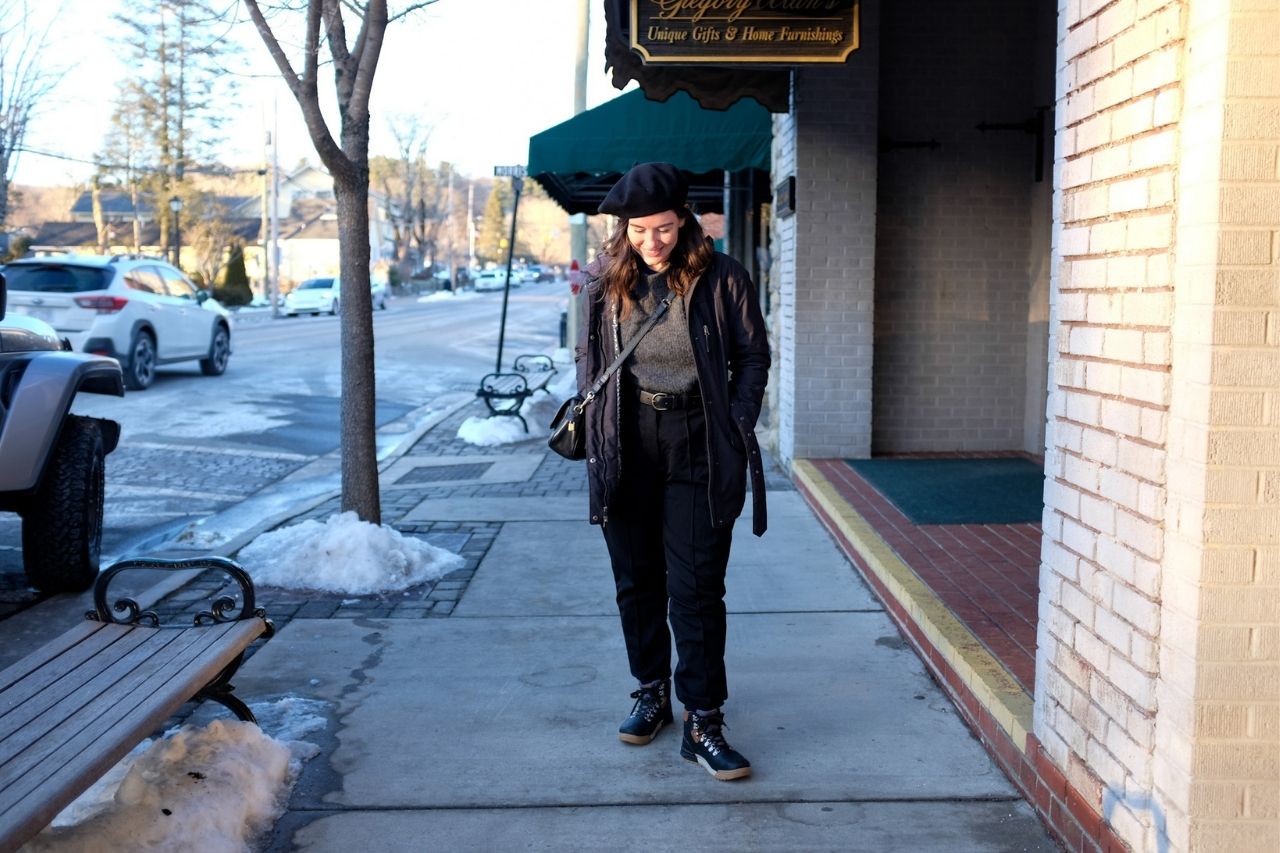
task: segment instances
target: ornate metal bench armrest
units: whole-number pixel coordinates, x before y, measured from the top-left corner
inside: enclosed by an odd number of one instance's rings
[[[517,356],[513,364],[514,371],[525,373],[541,373],[546,372],[553,374],[557,371],[551,358],[541,354],[526,354]]]
[[[230,595],[220,595],[210,603],[209,609],[201,611],[192,618],[195,625],[213,624],[261,617],[268,627],[263,637],[270,637],[274,632],[274,628],[264,609],[257,607],[254,586],[250,575],[235,561],[217,555],[184,559],[135,558],[117,562],[100,574],[94,586],[94,610],[85,613],[87,619],[109,623],[126,624],[148,624],[154,627],[162,627],[160,616],[153,610],[143,610],[134,598],[124,597],[109,605],[109,588],[114,580],[122,574],[131,571],[157,571],[169,573],[188,570],[220,572],[240,587],[241,603]]]

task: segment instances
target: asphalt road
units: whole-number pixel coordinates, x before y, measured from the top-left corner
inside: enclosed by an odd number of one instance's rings
[[[107,489],[103,549],[105,562],[159,551],[176,539],[199,540],[202,522],[270,489],[279,501],[295,493],[299,497],[335,486],[341,387],[339,317],[272,318],[269,312],[238,313],[233,330],[233,353],[227,373],[220,377],[203,377],[194,363],[162,368],[153,387],[118,398],[81,394],[73,408],[78,413],[116,419],[122,426],[120,447],[107,458]],[[497,291],[423,303],[412,297],[395,297],[386,311],[375,311],[376,391],[380,454],[387,453],[420,422],[473,396],[481,376],[495,368],[503,294]],[[523,352],[544,352],[557,345],[567,285],[561,282],[525,286],[510,292],[503,351],[505,365]],[[20,522],[15,514],[0,513],[0,619],[38,600],[22,576]]]

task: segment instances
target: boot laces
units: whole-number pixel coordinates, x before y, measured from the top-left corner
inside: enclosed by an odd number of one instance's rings
[[[660,712],[663,703],[662,686],[642,687],[631,693],[630,697],[636,700],[631,713],[634,717],[637,713],[647,722],[651,722]]]
[[[722,716],[718,715],[704,717],[696,714],[693,717],[693,728],[697,740],[711,755],[717,755],[730,748],[723,734],[723,729],[727,727]]]

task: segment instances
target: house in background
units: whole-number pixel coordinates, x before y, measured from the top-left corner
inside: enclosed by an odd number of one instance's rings
[[[226,195],[216,197],[217,206],[225,211],[232,238],[244,243],[246,269],[255,293],[263,294],[265,277],[264,250],[271,228],[268,220],[274,212],[278,244],[280,287],[283,293],[305,278],[338,274],[339,254],[337,211],[331,177],[321,169],[305,165],[290,175],[282,175],[274,211],[263,196]],[[106,254],[138,253],[165,257],[170,249],[162,244],[154,198],[148,194],[140,198],[136,211],[129,192],[102,191],[99,202],[106,229]],[[30,250],[33,254],[98,253],[99,240],[94,218],[92,192],[86,191],[78,197],[65,221],[43,223],[33,238]],[[371,265],[392,255],[388,224],[381,220],[386,206],[372,191],[370,195]],[[184,270],[196,269],[195,248],[184,241],[181,250]]]

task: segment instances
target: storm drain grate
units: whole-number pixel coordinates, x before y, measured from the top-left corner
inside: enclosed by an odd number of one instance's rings
[[[472,480],[480,478],[493,466],[492,462],[450,465],[415,467],[397,479],[396,484]]]

